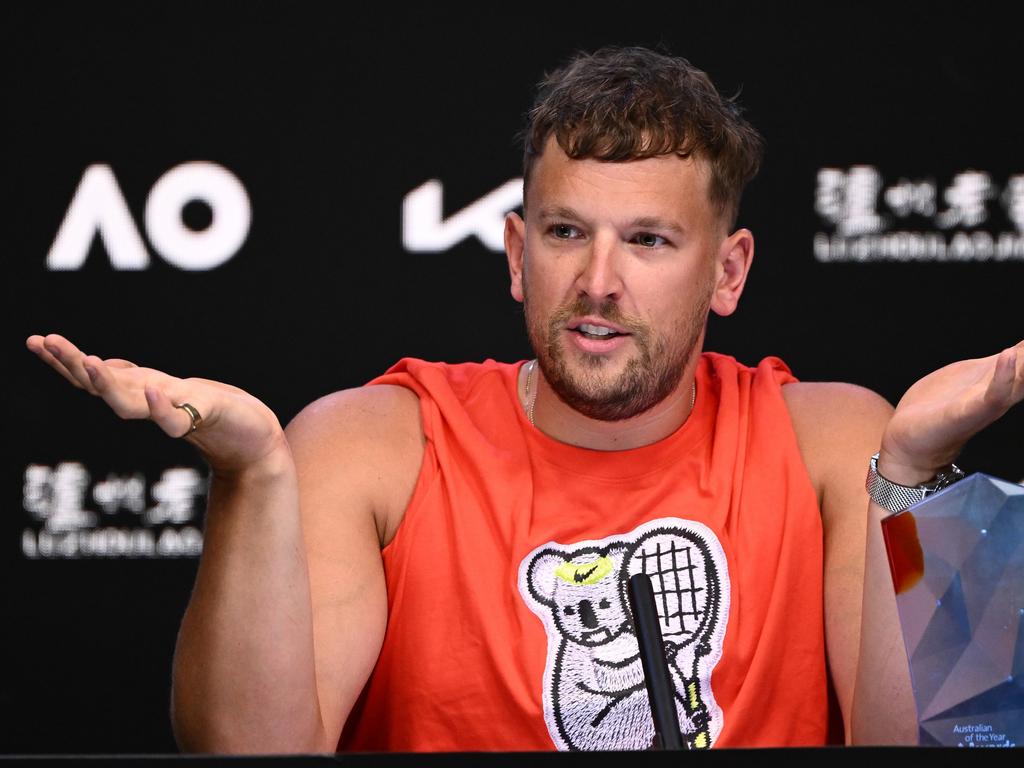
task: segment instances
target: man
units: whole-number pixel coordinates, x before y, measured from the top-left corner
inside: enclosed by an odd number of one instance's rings
[[[948,467],[968,438],[1024,397],[1023,345],[938,370],[912,387],[895,410],[868,390],[849,385],[797,383],[780,361],[769,358],[754,370],[701,350],[708,311],[729,315],[737,305],[754,252],[752,233],[733,229],[741,191],[759,164],[760,138],[689,63],[640,49],[609,49],[576,59],[543,82],[526,134],[524,216],[508,215],[505,235],[513,297],[523,302],[535,362],[449,366],[405,360],[371,385],[313,402],[283,431],[271,410],[241,390],[218,382],[177,378],[123,361],[86,356],[61,336],[31,337],[27,345],[74,384],[102,397],[124,418],[150,418],[171,436],[184,436],[206,456],[213,470],[204,553],[177,645],[172,710],[179,740],[190,751],[273,752],[355,749],[566,749],[644,748],[652,734],[622,583],[634,571],[654,575],[682,732],[692,747],[823,743],[826,726],[826,673],[835,689],[849,742],[913,742],[917,725],[879,523],[885,514],[863,490],[870,457],[878,451],[877,474],[906,487],[927,483]]]

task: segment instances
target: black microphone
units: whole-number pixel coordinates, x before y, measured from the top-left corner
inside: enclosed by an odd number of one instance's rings
[[[650,578],[646,574],[638,573],[628,579],[628,594],[635,627],[654,726],[656,744],[663,750],[678,750],[689,749],[689,744],[684,741],[680,732],[673,685],[665,658],[659,618],[657,614],[654,593]]]

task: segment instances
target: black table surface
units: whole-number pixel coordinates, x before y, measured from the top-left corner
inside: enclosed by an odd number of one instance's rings
[[[73,763],[155,766],[165,768],[175,763],[185,768],[235,768],[242,765],[323,767],[334,766],[397,768],[404,766],[455,766],[459,768],[473,766],[528,766],[532,768],[547,766],[584,766],[592,768],[596,765],[653,766],[679,765],[681,761],[712,766],[754,766],[758,765],[815,766],[819,768],[840,768],[847,765],[859,768],[874,768],[883,761],[901,768],[910,768],[910,764],[928,766],[1005,763],[1020,765],[1021,752],[1015,749],[891,747],[827,747],[823,748],[721,749],[685,754],[670,752],[599,752],[577,753],[529,752],[399,753],[347,753],[334,755],[230,756],[198,755],[18,755],[0,756],[1,763],[21,763],[38,768],[45,766],[68,766]]]

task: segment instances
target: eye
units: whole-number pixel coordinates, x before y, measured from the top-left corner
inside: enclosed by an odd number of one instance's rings
[[[653,248],[667,243],[666,239],[658,235],[647,232],[646,232],[635,235],[633,241],[646,248]]]
[[[564,613],[569,616],[574,615],[576,611],[574,609],[572,606],[566,606],[564,609]]]
[[[610,607],[610,601],[606,598],[599,601],[598,607],[602,609],[606,609]]]
[[[575,227],[571,225],[562,223],[556,223],[551,226],[550,231],[555,238],[561,240],[569,240],[578,237],[580,234],[579,230]]]

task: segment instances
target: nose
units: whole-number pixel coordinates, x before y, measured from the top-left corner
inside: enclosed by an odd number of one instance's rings
[[[577,291],[580,296],[585,295],[598,302],[620,299],[622,292],[622,285],[618,252],[618,245],[615,238],[597,235],[592,241],[591,246],[581,254],[582,262],[576,282]]]
[[[582,600],[579,604],[579,613],[582,624],[588,629],[595,629],[598,625],[597,617],[589,600]]]

